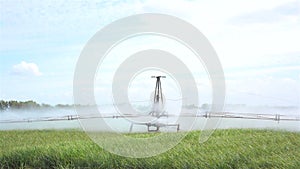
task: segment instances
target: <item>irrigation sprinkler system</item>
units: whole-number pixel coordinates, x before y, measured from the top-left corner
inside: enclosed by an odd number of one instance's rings
[[[206,113],[202,113],[194,114],[186,113],[178,115],[172,114],[165,115],[165,117],[189,117],[210,118],[227,118],[246,119],[254,119],[263,120],[284,121],[300,121],[300,117],[294,116],[290,116],[278,114],[267,114],[245,113],[241,113],[221,112],[204,112]],[[104,115],[92,114],[88,116],[69,115],[53,117],[28,118],[22,119],[13,119],[1,120],[0,123],[22,123],[50,121],[65,121],[83,119],[104,118],[118,119],[119,118],[132,118],[149,117],[149,115],[133,115],[129,114],[125,115],[114,115],[110,114]]]
[[[279,121],[300,121],[300,116],[292,116],[277,114],[270,114],[260,113],[262,114],[254,113],[246,113],[224,112],[213,112],[207,111],[202,113],[199,108],[197,107],[199,110],[196,114],[187,113],[175,114],[171,114],[164,111],[164,105],[167,100],[173,100],[171,99],[165,99],[162,90],[161,79],[167,76],[153,76],[150,78],[155,78],[156,80],[152,106],[150,113],[137,115],[135,114],[126,114],[122,115],[116,114],[92,114],[84,116],[74,115],[68,115],[53,117],[41,117],[37,118],[17,119],[12,119],[0,120],[0,124],[11,123],[29,123],[34,122],[57,121],[65,121],[85,119],[108,118],[112,119],[125,118],[134,118],[151,117],[155,117],[156,119],[149,122],[132,122],[129,131],[130,133],[132,130],[134,125],[143,125],[147,126],[148,132],[159,132],[161,127],[175,127],[178,132],[180,129],[180,123],[169,123],[159,122],[158,120],[163,117],[167,118],[170,117],[188,117],[211,118],[222,118],[243,119],[247,119],[270,120],[277,121],[279,124]],[[181,100],[184,98],[176,99],[177,100]],[[136,101],[139,102],[146,102],[144,101]]]

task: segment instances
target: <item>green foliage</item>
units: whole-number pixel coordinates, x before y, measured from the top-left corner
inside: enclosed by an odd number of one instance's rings
[[[26,109],[30,109],[47,108],[54,108],[54,107],[48,104],[43,104],[45,103],[40,104],[36,103],[37,102],[31,100],[27,101],[18,101],[12,100],[8,101],[0,100],[0,111],[12,109],[15,110],[15,109],[19,110]],[[57,108],[74,108],[74,105],[72,104],[58,104],[54,106]],[[81,105],[77,104],[76,106],[87,107],[92,106],[90,105]]]
[[[0,110],[15,109],[22,109],[27,108],[25,109],[32,108],[38,108],[42,106],[37,103],[31,100],[27,101],[14,101],[16,100],[7,101],[1,100],[0,103]]]
[[[58,104],[54,107],[62,108],[66,108],[73,107],[73,105],[63,104]]]
[[[198,144],[199,136],[199,132],[195,131],[190,133],[174,148],[167,152],[154,157],[148,158],[137,159],[121,157],[107,152],[92,142],[84,132],[72,130],[62,131],[51,131],[45,130],[39,131],[35,130],[31,131],[0,131],[0,168],[299,168],[300,150],[300,133],[287,132],[281,131],[255,130],[233,129],[235,130],[218,130],[212,135],[208,141],[203,144]],[[135,137],[148,137],[148,133],[142,134],[129,134]]]
[[[0,110],[6,110],[9,106],[8,102],[3,100],[0,100]]]

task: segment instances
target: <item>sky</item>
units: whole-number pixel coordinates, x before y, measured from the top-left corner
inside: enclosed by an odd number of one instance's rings
[[[223,1],[219,0],[203,1],[168,0],[163,1],[34,1],[0,0],[0,100],[34,100],[40,103],[57,104],[73,104],[73,76],[77,60],[84,46],[93,35],[102,28],[112,22],[127,16],[144,13],[160,13],[175,16],[189,22],[200,30],[208,39],[217,53],[224,70],[226,86],[226,104],[235,104],[263,105],[282,106],[300,106],[300,0],[231,0]],[[154,47],[167,50],[171,50],[179,55],[183,54],[185,49],[179,50],[173,41],[144,36],[144,40],[134,39],[121,45],[111,56],[112,61],[106,63],[105,67],[116,67],[118,63],[114,57],[119,52],[130,54],[131,49],[125,46],[135,46],[135,50],[139,50]],[[201,103],[209,103],[211,99],[211,89],[209,81],[204,71],[197,79],[198,89]],[[103,79],[97,75],[95,91],[98,103],[104,102],[103,97],[110,97],[111,93]],[[150,97],[140,94],[145,84],[134,83],[134,88],[130,89],[130,96],[139,100]],[[113,70],[108,68],[106,76],[113,77]],[[168,98],[179,98],[178,93],[171,96],[172,90],[170,90]],[[173,80],[165,81],[165,86],[175,84]],[[198,66],[188,61],[191,68]]]

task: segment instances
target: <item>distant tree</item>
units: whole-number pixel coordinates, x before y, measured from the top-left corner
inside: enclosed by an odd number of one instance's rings
[[[8,102],[8,106],[10,106],[8,108],[12,109],[10,108],[16,109],[20,109],[21,107],[21,103],[17,101],[13,100],[12,100]]]
[[[41,106],[41,107],[48,108],[53,107],[51,105],[42,103]]]
[[[38,108],[41,106],[39,104],[31,100],[23,102],[20,102],[21,106],[21,108]]]
[[[31,100],[22,102],[23,101],[17,101],[13,100],[7,101],[1,100],[0,103],[0,110],[13,109],[31,108],[37,108],[42,107],[39,104]]]
[[[199,107],[194,104],[189,104],[191,105],[185,105],[184,107],[188,109],[195,109]]]
[[[210,106],[208,105],[210,104],[205,103],[206,104],[202,104],[201,109],[207,110],[207,108],[208,110]]]
[[[58,104],[54,107],[63,108],[69,108],[73,107],[73,105],[65,104]]]
[[[7,101],[1,100],[0,103],[0,110],[4,110],[8,109],[9,106]]]
[[[43,104],[38,104],[38,103],[32,100],[25,101],[21,101],[11,100],[10,101],[0,100],[0,111],[11,109],[33,109],[50,108],[54,106],[50,106],[52,105],[41,103]],[[58,104],[54,107],[61,108],[73,108],[74,105],[72,104]]]

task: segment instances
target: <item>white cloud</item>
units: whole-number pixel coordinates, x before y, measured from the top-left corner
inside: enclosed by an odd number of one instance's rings
[[[34,75],[32,76],[39,76],[43,74],[39,71],[39,70],[38,66],[34,63],[28,63],[24,61],[20,62],[22,63],[17,64],[12,67],[12,73],[16,75],[21,75],[30,76]]]

